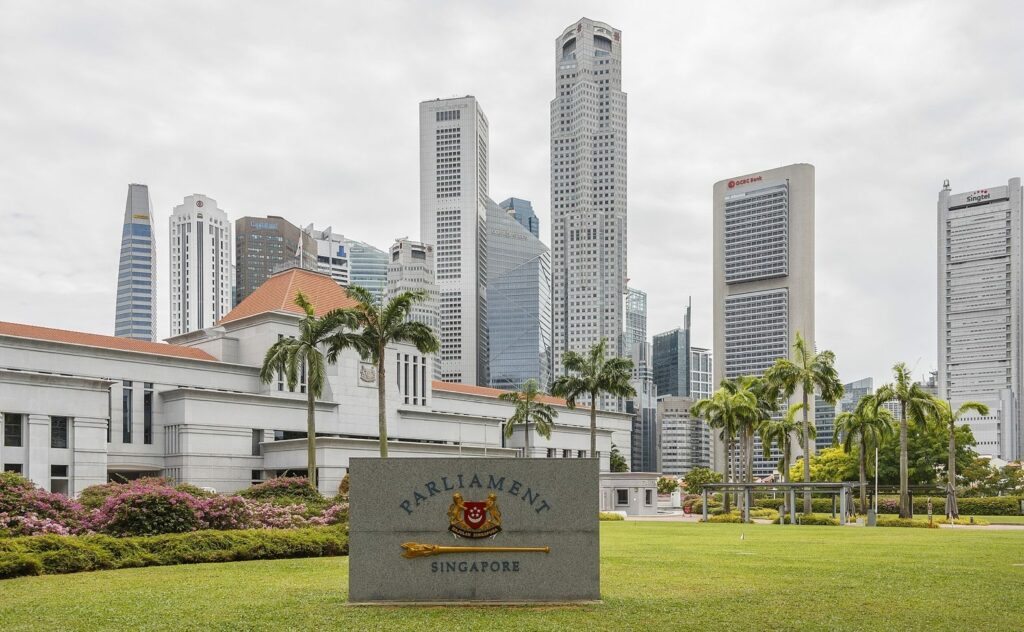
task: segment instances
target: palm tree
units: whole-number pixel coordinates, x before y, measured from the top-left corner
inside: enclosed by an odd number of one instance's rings
[[[385,351],[388,345],[395,343],[405,343],[413,345],[421,354],[436,353],[440,346],[437,337],[428,325],[409,318],[413,304],[426,299],[426,293],[421,291],[407,291],[390,298],[386,304],[380,304],[366,288],[355,285],[347,288],[348,296],[357,301],[358,305],[344,310],[354,319],[358,332],[338,332],[330,339],[328,357],[333,361],[344,348],[355,348],[364,360],[370,360],[376,369],[378,397],[379,449],[381,458],[388,457],[387,439]]]
[[[879,388],[875,395],[874,406],[880,406],[887,401],[894,400],[899,401],[901,414],[899,420],[900,460],[899,474],[900,480],[900,518],[911,518],[912,510],[908,485],[908,421],[911,417],[916,423],[924,425],[930,415],[934,415],[937,400],[911,379],[910,372],[905,363],[899,362],[893,366],[894,381]]]
[[[590,456],[596,459],[596,413],[599,396],[606,394],[622,398],[635,397],[636,393],[630,382],[633,364],[631,359],[617,357],[607,358],[605,350],[607,340],[603,338],[597,344],[593,345],[586,356],[568,350],[563,356],[562,362],[567,374],[556,379],[551,390],[552,394],[566,399],[568,409],[574,409],[578,398],[589,396],[590,401]]]
[[[725,447],[726,462],[725,467],[725,481],[729,482],[738,476],[731,458],[733,443],[742,426],[743,420],[755,418],[757,409],[757,398],[749,388],[740,388],[735,381],[723,380],[722,384],[710,398],[697,401],[691,409],[691,414],[704,420],[711,428],[719,430],[719,437]],[[723,509],[729,511],[729,493],[724,493],[723,498]]]
[[[763,378],[752,376],[742,376],[732,380],[726,378],[720,385],[732,394],[746,392],[753,396],[753,405],[749,407],[744,407],[737,418],[737,426],[741,439],[741,450],[744,467],[742,481],[751,483],[753,479],[753,436],[759,429],[762,423],[771,418],[772,414],[778,410],[779,388]]]
[[[777,466],[785,483],[790,482],[789,464],[792,456],[793,435],[799,435],[806,429],[811,438],[816,437],[816,429],[813,423],[805,422],[796,420],[796,413],[803,409],[803,403],[792,404],[780,419],[770,418],[762,423],[759,430],[762,444],[764,458],[770,458],[772,443],[776,444],[782,455]],[[788,494],[783,499],[782,517],[788,512]]]
[[[850,453],[855,445],[859,450],[860,512],[867,515],[867,455],[870,450],[880,446],[887,437],[891,436],[895,423],[892,413],[887,409],[877,407],[874,395],[865,395],[858,403],[855,410],[840,413],[836,418],[832,445],[838,445],[842,436],[842,445],[845,452]]]
[[[767,372],[765,376],[769,383],[778,386],[788,400],[799,388],[802,396],[804,425],[801,438],[804,455],[803,464],[805,482],[810,480],[810,441],[807,429],[809,422],[810,399],[816,391],[823,400],[833,405],[842,397],[844,390],[835,367],[835,356],[833,352],[826,350],[819,353],[812,350],[797,331],[793,348],[793,359],[779,358]],[[810,491],[804,491],[804,514],[810,514],[812,510]]]
[[[989,414],[989,408],[985,404],[974,401],[967,401],[960,405],[956,411],[952,411],[951,405],[948,401],[937,400],[936,408],[934,412],[936,421],[948,427],[949,437],[947,477],[946,517],[952,520],[959,518],[958,506],[956,492],[956,446],[955,429],[956,423],[965,413],[973,411],[983,416]]]
[[[538,381],[534,379],[529,379],[523,385],[521,390],[502,393],[498,399],[515,404],[515,411],[506,423],[504,433],[506,438],[511,437],[516,424],[523,424],[525,432],[525,453],[528,458],[530,454],[530,424],[532,423],[537,433],[546,439],[550,438],[551,432],[557,412],[551,405],[537,400],[540,394]]]
[[[343,310],[333,310],[318,318],[312,305],[303,293],[298,292],[294,301],[306,314],[300,322],[298,337],[282,337],[267,350],[260,373],[262,383],[269,383],[275,379],[284,378],[290,391],[294,391],[301,381],[305,381],[304,389],[307,396],[307,456],[308,482],[313,489],[317,489],[315,437],[315,399],[321,396],[325,380],[325,356],[321,349],[337,333],[356,324],[352,315]],[[334,363],[334,357],[327,357],[328,362]]]

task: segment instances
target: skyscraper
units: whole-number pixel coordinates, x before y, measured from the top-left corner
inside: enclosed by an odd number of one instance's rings
[[[814,320],[814,166],[807,164],[796,164],[719,181],[714,186],[713,200],[714,272],[714,382],[746,375],[760,376],[779,358],[788,358],[797,331],[813,346],[815,341]],[[775,469],[777,457],[763,458],[758,438],[755,443],[754,476],[765,476]],[[725,458],[723,446],[716,442],[714,467],[724,469]],[[803,395],[798,391],[792,401],[800,401]]]
[[[691,347],[689,367],[690,380],[689,397],[695,401],[710,397],[717,386],[713,380],[713,358],[711,350],[699,347]]]
[[[344,235],[334,233],[331,226],[321,230],[316,229],[310,224],[302,230],[310,235],[316,242],[317,270],[330,276],[342,287],[348,287],[350,283],[350,268]]]
[[[833,441],[835,419],[841,413],[854,411],[861,398],[873,392],[873,378],[868,377],[844,385],[844,395],[834,406],[822,400],[818,395],[815,399],[815,416],[816,436],[815,441],[816,449],[820,450],[831,446]]]
[[[505,209],[491,203],[488,210],[487,231],[488,260],[486,285],[489,373],[490,386],[505,389],[517,389],[528,379],[536,379],[545,391],[552,379],[550,264],[550,251],[528,228],[520,223],[511,209]]]
[[[486,229],[489,183],[489,140],[488,121],[474,96],[420,102],[420,225],[422,242],[436,246],[436,279],[440,290],[441,346],[440,358],[442,379],[446,381],[487,386],[488,352],[486,291],[487,259]]]
[[[625,302],[625,324],[623,341],[625,350],[629,353],[633,346],[640,343],[646,342],[647,318],[647,295],[644,291],[628,286]]]
[[[389,299],[404,292],[413,291],[425,292],[426,296],[424,300],[414,303],[409,318],[427,325],[436,333],[439,327],[439,295],[434,276],[434,246],[403,238],[395,241],[390,250],[390,260],[387,271],[387,295]]]
[[[512,212],[516,221],[526,228],[530,233],[539,238],[539,219],[535,214],[530,201],[516,198],[508,198],[497,205],[503,209]]]
[[[156,267],[152,217],[152,205],[147,185],[139,184],[129,184],[123,224],[116,301],[115,324],[115,336],[151,341],[156,340]]]
[[[657,417],[661,435],[661,472],[667,476],[681,477],[698,467],[710,467],[710,428],[704,421],[691,415],[690,410],[694,402],[690,397],[659,397],[657,408]]]
[[[661,434],[657,416],[658,391],[653,379],[653,372],[651,362],[651,344],[646,342],[637,342],[630,346],[630,357],[633,363],[633,371],[630,383],[637,395],[625,401],[626,412],[632,414],[631,449],[630,470],[638,472],[661,472]]]
[[[235,276],[234,305],[238,304],[284,266],[291,265],[305,269],[316,270],[317,245],[314,238],[280,216],[268,216],[264,218],[254,217],[243,217],[235,220]]]
[[[218,208],[216,201],[202,194],[194,194],[184,198],[183,203],[175,207],[170,218],[170,282],[171,335],[174,336],[212,326],[232,308],[232,282],[234,277],[232,265],[232,229],[226,213]]]
[[[387,283],[387,276],[389,261],[389,254],[369,244],[353,239],[345,239],[345,245],[348,255],[350,285],[358,285],[370,291],[375,299],[380,300],[384,293]]]
[[[603,338],[608,339],[608,356],[625,355],[623,341],[623,301],[627,282],[626,207],[626,94],[621,90],[622,66],[621,32],[606,24],[584,18],[565,29],[555,41],[555,98],[550,102],[551,140],[551,190],[554,347],[556,362],[568,349],[583,353]],[[614,398],[605,397],[601,407],[613,410],[618,404]]]
[[[989,415],[968,414],[961,421],[970,426],[978,443],[976,451],[1008,461],[1020,459],[1024,454],[1022,383],[1022,314],[1024,295],[1022,267],[1022,191],[1020,178],[1011,178],[1006,185],[956,194],[952,193],[947,181],[938,196],[938,397],[949,400],[954,408],[966,401],[980,401],[989,407]]]
[[[690,376],[691,312],[692,305],[688,302],[684,316],[684,328],[676,328],[653,337],[653,376],[658,388],[659,396],[669,396],[690,397]]]

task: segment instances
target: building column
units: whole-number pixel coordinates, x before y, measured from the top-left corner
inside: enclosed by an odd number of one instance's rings
[[[26,461],[24,471],[24,475],[41,488],[50,490],[50,465],[49,460],[50,438],[50,416],[35,414],[28,414],[25,432],[25,439]]]
[[[69,473],[69,494],[76,497],[88,486],[107,483],[107,445],[106,438],[108,419],[100,418],[75,417],[71,421],[71,441],[70,446],[72,453],[71,465]]]

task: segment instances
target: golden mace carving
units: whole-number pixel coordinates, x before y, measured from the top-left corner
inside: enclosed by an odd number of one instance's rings
[[[474,546],[448,546],[411,542],[407,542],[400,545],[405,550],[401,555],[406,558],[413,558],[452,553],[477,553],[510,552],[514,553],[523,552],[535,552],[550,553],[550,547],[504,547]]]

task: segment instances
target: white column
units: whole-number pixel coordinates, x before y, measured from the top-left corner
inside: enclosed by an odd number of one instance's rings
[[[72,421],[71,441],[72,463],[69,473],[69,493],[76,497],[83,489],[91,485],[100,484],[107,482],[107,446],[106,437],[108,420],[104,418],[75,417]]]
[[[47,415],[29,414],[25,426],[25,438],[26,460],[24,472],[25,476],[38,486],[49,491],[50,485],[50,466],[49,459],[50,437],[50,419]]]

